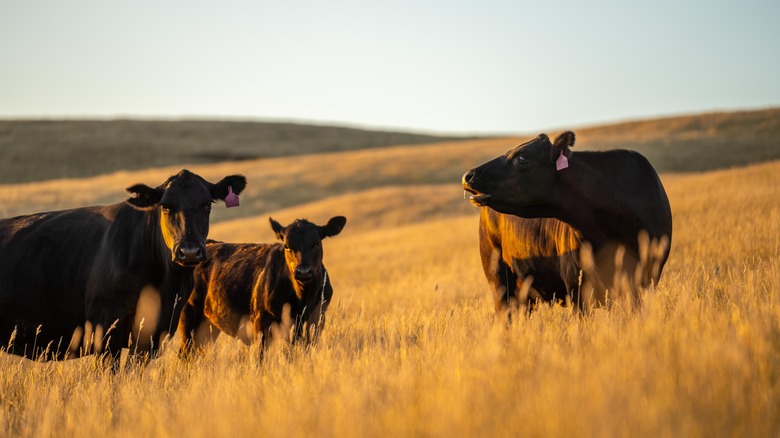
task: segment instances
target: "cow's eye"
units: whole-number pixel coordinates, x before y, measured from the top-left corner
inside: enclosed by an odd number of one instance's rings
[[[526,157],[521,154],[518,154],[515,158],[515,159],[518,163],[523,164],[527,162],[528,161]]]

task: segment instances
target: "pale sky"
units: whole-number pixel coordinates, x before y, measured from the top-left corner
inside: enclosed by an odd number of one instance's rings
[[[117,118],[192,118],[288,120],[448,133],[520,133],[658,116],[720,110],[761,108],[780,105],[780,0],[692,1],[680,0],[628,1],[381,1],[210,1],[0,0],[0,118]]]

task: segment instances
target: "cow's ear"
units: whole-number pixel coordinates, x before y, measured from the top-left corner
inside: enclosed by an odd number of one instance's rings
[[[574,132],[570,131],[566,131],[557,136],[553,144],[553,150],[555,159],[560,156],[562,151],[564,155],[568,156],[570,152],[570,148],[574,146],[575,140],[575,136]]]
[[[247,186],[246,178],[242,175],[232,175],[224,178],[212,186],[210,190],[213,199],[218,200],[224,200],[227,196],[229,192],[228,189],[230,187],[233,193],[237,195]]]
[[[284,240],[284,233],[283,235],[284,228],[281,224],[274,220],[273,218],[269,217],[269,221],[272,229],[279,240]]]
[[[163,189],[149,187],[143,184],[137,184],[126,188],[126,191],[134,195],[135,196],[127,199],[126,203],[135,208],[140,210],[144,210],[152,208],[159,203],[164,193]]]
[[[346,218],[342,216],[338,216],[331,218],[325,226],[319,226],[319,232],[320,238],[323,239],[326,237],[332,237],[338,235],[342,230],[346,223]]]

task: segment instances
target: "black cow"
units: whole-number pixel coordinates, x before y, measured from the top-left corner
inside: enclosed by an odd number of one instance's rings
[[[165,333],[175,330],[180,312],[192,288],[194,267],[206,257],[205,241],[209,228],[209,218],[212,202],[227,197],[230,187],[237,195],[246,186],[246,179],[240,175],[229,176],[214,184],[185,169],[154,189],[139,183],[126,189],[134,196],[119,204],[40,213],[0,220],[0,337],[8,352],[30,358],[53,359],[71,358],[104,350],[115,356],[125,347],[154,356]]]
[[[672,217],[669,202],[658,175],[648,161],[637,152],[625,150],[597,152],[571,152],[576,136],[567,130],[552,142],[543,134],[464,174],[462,181],[463,188],[474,195],[469,198],[473,204],[483,207],[480,224],[480,246],[485,274],[495,290],[497,309],[506,308],[505,303],[515,301],[522,305],[530,298],[552,299],[570,297],[584,310],[606,305],[619,298],[628,298],[635,305],[639,303],[639,289],[657,283],[669,254],[672,234]],[[523,281],[531,278],[530,287],[522,287]]]
[[[188,353],[211,331],[198,333],[199,329],[217,329],[215,336],[221,331],[245,341],[262,336],[262,346],[267,347],[274,336],[274,327],[284,327],[286,317],[293,326],[293,341],[305,335],[308,340],[323,328],[325,314],[333,293],[330,279],[322,262],[323,257],[322,240],[339,234],[346,223],[346,218],[338,216],[330,219],[325,226],[318,226],[306,220],[300,219],[285,227],[269,217],[271,227],[282,243],[272,244],[239,244],[215,242],[208,242],[209,259],[196,268],[194,289],[179,321],[183,355]]]

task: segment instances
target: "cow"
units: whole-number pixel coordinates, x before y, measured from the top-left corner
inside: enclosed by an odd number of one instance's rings
[[[324,326],[325,314],[333,293],[331,282],[323,263],[322,239],[339,235],[346,223],[346,217],[336,215],[322,227],[304,219],[299,219],[285,227],[269,217],[270,226],[280,242],[272,244],[238,244],[210,241],[207,246],[209,258],[195,269],[195,285],[179,321],[179,330],[182,341],[180,353],[185,358],[209,335],[218,336],[221,331],[249,343],[254,339],[261,339],[261,352],[265,350],[274,338],[287,335],[285,320],[292,324],[293,343],[302,337],[311,342]]]
[[[124,347],[144,357],[154,357],[159,351],[161,339],[176,329],[180,312],[192,289],[194,268],[207,257],[205,242],[209,229],[209,218],[212,203],[241,192],[247,183],[242,175],[227,176],[215,184],[185,169],[155,188],[136,183],[126,189],[132,196],[121,203],[31,214],[0,220],[0,338],[7,352],[32,359],[53,360],[73,358],[96,352],[115,358]]]
[[[493,290],[497,311],[525,305],[534,299],[551,302],[555,300],[573,301],[581,311],[607,306],[619,300],[629,301],[633,309],[641,303],[641,290],[657,283],[670,252],[672,233],[672,212],[666,193],[658,175],[647,159],[635,151],[621,150],[572,152],[576,134],[566,130],[552,142],[545,133],[465,173],[462,178],[462,188],[471,194],[470,202],[481,208],[479,237],[483,270]]]

